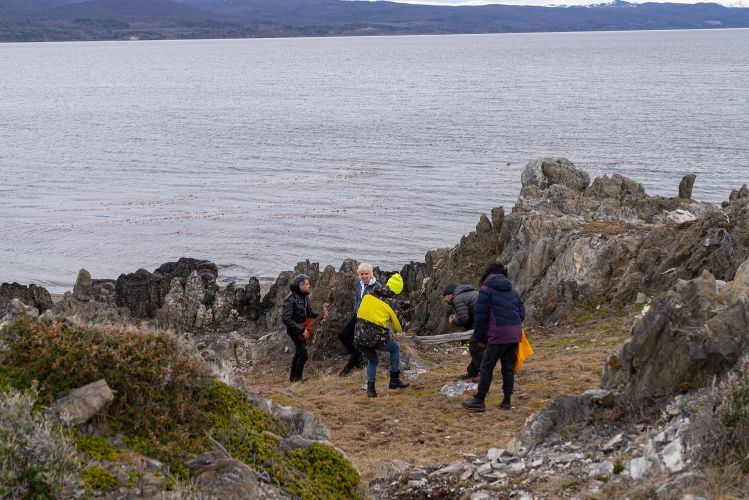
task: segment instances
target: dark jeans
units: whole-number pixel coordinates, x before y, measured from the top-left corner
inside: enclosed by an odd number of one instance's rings
[[[301,341],[294,334],[289,334],[289,335],[295,346],[295,353],[291,363],[290,378],[290,382],[302,381],[304,365],[308,359],[308,352],[306,343]]]
[[[356,322],[356,315],[354,315],[341,331],[338,336],[339,339],[349,353],[351,355],[347,365],[350,367],[354,367],[363,364],[363,360],[362,353],[356,347],[354,343],[354,338]]]
[[[470,362],[466,369],[468,375],[474,377],[480,373],[481,364],[483,359],[485,348],[480,347],[478,342],[473,335],[469,341],[469,351],[471,358]]]
[[[517,356],[518,343],[513,344],[488,344],[485,350],[481,366],[479,383],[477,392],[477,396],[483,398],[488,392],[492,381],[493,371],[498,361],[501,361],[501,370],[503,385],[503,393],[508,396],[512,394],[514,386],[514,368]]]

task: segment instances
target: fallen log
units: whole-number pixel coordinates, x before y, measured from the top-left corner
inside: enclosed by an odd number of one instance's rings
[[[473,330],[469,330],[467,331],[450,333],[431,336],[415,336],[414,340],[423,345],[436,345],[444,343],[468,340],[473,335]]]

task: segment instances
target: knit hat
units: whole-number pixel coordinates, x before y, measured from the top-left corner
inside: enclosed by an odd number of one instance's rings
[[[451,282],[446,285],[443,291],[443,296],[447,296],[448,295],[453,294],[457,286],[456,284]]]
[[[401,293],[403,289],[403,279],[399,273],[396,273],[391,276],[387,282],[387,286],[391,291],[397,295]]]

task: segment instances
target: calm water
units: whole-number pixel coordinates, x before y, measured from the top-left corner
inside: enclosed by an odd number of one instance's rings
[[[643,183],[650,194],[673,195],[683,174],[697,173],[694,198],[718,203],[749,177],[749,30],[695,31],[257,40],[0,44],[0,281],[36,282],[57,291],[69,288],[81,266],[100,279],[188,256],[211,259],[220,265],[222,280],[246,280],[249,276],[271,277],[305,259],[338,266],[346,256],[392,269],[423,257],[428,249],[453,245],[493,206],[511,207],[517,198],[521,168],[533,157],[563,155],[594,175],[619,172]]]

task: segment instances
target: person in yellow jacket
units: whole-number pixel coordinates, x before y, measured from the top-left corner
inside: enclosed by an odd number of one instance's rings
[[[404,388],[410,385],[400,380],[400,347],[391,334],[390,327],[396,332],[403,332],[403,321],[401,308],[396,297],[403,289],[403,280],[400,274],[396,273],[391,276],[386,285],[378,284],[364,295],[357,313],[357,319],[354,338],[355,343],[368,360],[367,373],[367,397],[377,397],[375,385],[377,368],[379,361],[377,350],[382,350],[390,353],[390,389]]]

